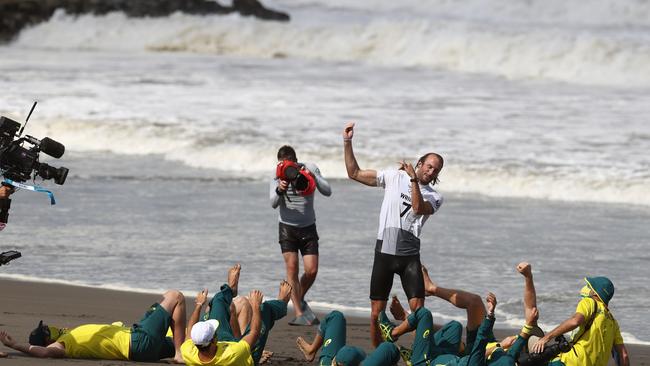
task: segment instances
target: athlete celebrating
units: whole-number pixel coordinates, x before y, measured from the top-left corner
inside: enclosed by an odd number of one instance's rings
[[[385,170],[381,171],[360,169],[353,152],[352,143],[354,123],[347,123],[343,132],[345,163],[349,178],[369,186],[378,186],[384,188],[385,192],[382,204],[370,287],[371,315],[370,333],[373,346],[379,345],[382,341],[377,323],[380,313],[385,310],[395,274],[400,276],[403,288],[408,298],[410,309],[414,311],[423,306],[425,293],[420,261],[420,242],[419,237],[423,225],[429,216],[437,212],[443,201],[442,196],[432,187],[437,181],[444,162],[442,157],[435,153],[427,153],[419,159],[415,168],[409,163],[402,161],[398,170]]]

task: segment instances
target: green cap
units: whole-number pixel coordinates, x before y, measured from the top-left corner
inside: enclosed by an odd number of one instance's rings
[[[589,286],[598,296],[607,307],[610,300],[611,300],[614,294],[615,289],[613,283],[606,277],[586,277],[585,280]]]

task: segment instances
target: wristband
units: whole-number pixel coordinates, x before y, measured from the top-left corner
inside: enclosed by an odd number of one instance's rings
[[[533,327],[529,325],[524,325],[521,330],[521,333],[528,335],[530,335],[532,333]]]
[[[418,179],[416,178],[412,178],[411,177],[410,182],[418,182]]]
[[[278,196],[282,196],[283,194],[284,193],[280,191],[278,187],[276,187],[275,191]]]
[[[353,140],[350,138],[343,138],[344,143],[345,142],[349,142]]]

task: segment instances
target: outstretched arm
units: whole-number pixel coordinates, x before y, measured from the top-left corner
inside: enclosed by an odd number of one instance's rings
[[[354,123],[350,122],[345,127],[343,132],[344,150],[345,163],[348,177],[363,184],[370,186],[377,186],[377,172],[374,170],[364,170],[360,169],[353,151],[352,143]]]
[[[28,344],[20,344],[15,341],[10,335],[3,331],[0,334],[0,341],[6,346],[34,357],[45,358],[65,358],[65,349],[63,344],[56,342],[46,347],[37,346],[33,346]]]
[[[191,330],[194,325],[199,321],[200,313],[207,298],[208,293],[208,289],[202,289],[197,295],[195,302],[195,307],[189,319],[186,330],[186,338],[191,338]]]
[[[241,338],[248,343],[252,349],[255,345],[260,335],[262,323],[261,309],[261,305],[263,296],[259,290],[252,290],[249,296],[249,300],[251,304],[253,313],[250,325],[250,331],[245,337]]]
[[[567,319],[551,331],[537,341],[534,345],[532,351],[534,353],[541,353],[544,349],[544,345],[550,341],[558,336],[562,335],[575,329],[585,322],[585,317],[580,313],[575,313],[573,316]]]

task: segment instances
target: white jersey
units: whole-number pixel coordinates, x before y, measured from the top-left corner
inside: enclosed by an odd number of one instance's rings
[[[388,254],[400,256],[415,255],[419,254],[420,246],[419,238],[422,227],[430,215],[418,215],[413,212],[411,198],[411,184],[409,175],[405,171],[399,170],[377,171],[377,186],[384,188],[385,192],[381,208],[376,250]],[[419,185],[423,199],[432,205],[434,213],[438,211],[443,202],[443,197],[429,185]]]

